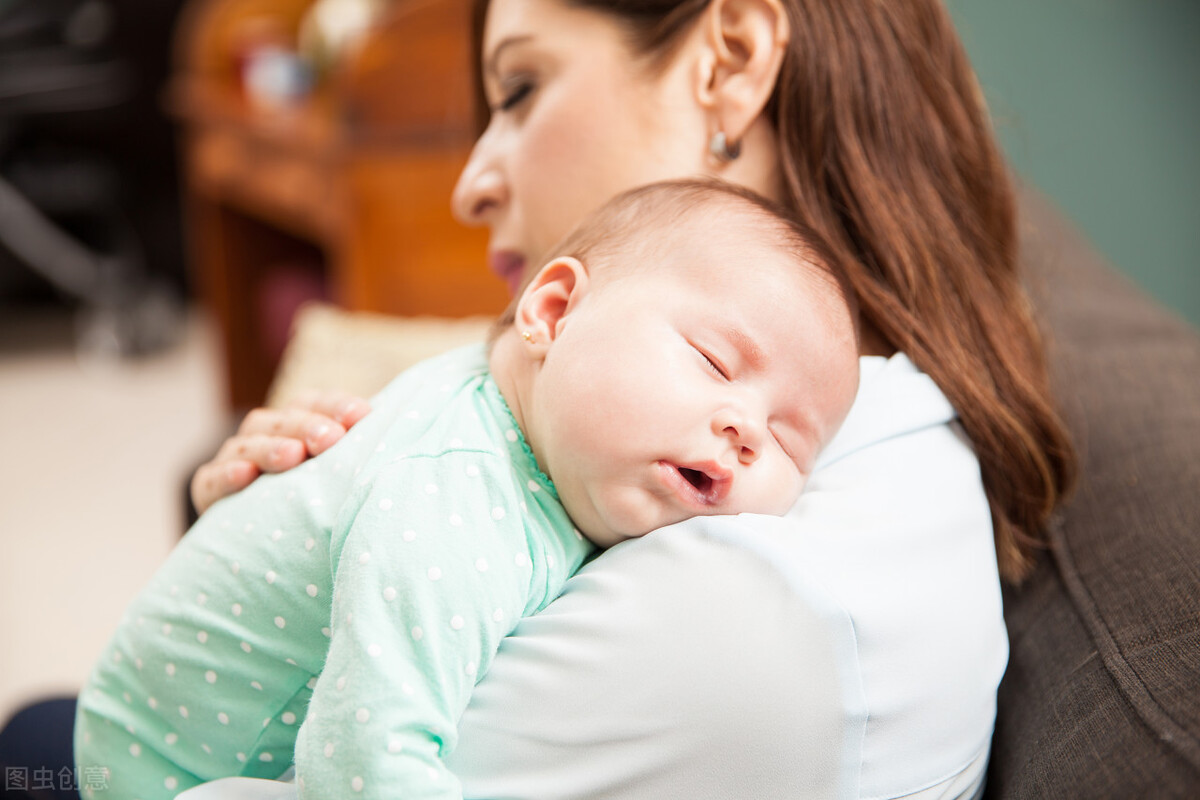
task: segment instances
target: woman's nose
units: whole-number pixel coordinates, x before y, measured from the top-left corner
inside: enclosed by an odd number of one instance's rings
[[[452,197],[452,210],[457,220],[467,226],[492,225],[498,212],[508,203],[508,187],[501,171],[490,155],[487,132],[478,142],[460,176]]]
[[[715,414],[713,421],[713,432],[718,436],[727,439],[736,450],[739,462],[746,466],[753,463],[762,455],[766,430],[765,420],[760,420],[757,415],[747,409],[728,407]]]

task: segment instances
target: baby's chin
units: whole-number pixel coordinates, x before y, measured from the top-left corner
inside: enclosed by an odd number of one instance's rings
[[[599,503],[577,513],[573,511],[569,503],[565,504],[568,512],[579,531],[596,546],[606,549],[627,540],[639,538],[657,529],[682,520],[650,518],[650,510],[653,506],[652,501],[643,496],[624,503]]]
[[[606,549],[625,541],[643,536],[660,525],[645,522],[641,524],[629,524],[618,515],[607,514],[593,510],[592,515],[583,515],[583,519],[571,514],[578,530],[596,546]]]
[[[594,544],[605,550],[624,541],[640,538],[652,532],[705,514],[666,509],[647,496],[631,492],[635,497],[626,498],[627,502],[616,502],[589,508],[586,513],[574,514],[568,504],[567,510],[578,530]],[[777,514],[781,515],[792,507],[790,503],[785,510]],[[771,510],[758,513],[775,513]]]

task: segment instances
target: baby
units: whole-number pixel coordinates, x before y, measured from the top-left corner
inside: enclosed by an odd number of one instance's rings
[[[556,597],[566,580],[593,551],[694,516],[750,512],[782,515],[795,503],[818,453],[836,432],[854,399],[858,375],[856,333],[846,294],[820,241],[744,191],[709,182],[684,181],[643,187],[619,196],[583,222],[528,284],[495,329],[489,348],[470,347],[424,362],[400,376],[373,401],[373,412],[336,446],[298,470],[258,479],[254,487],[214,506],[196,524],[129,610],[80,696],[75,753],[80,768],[106,768],[113,798],[168,798],[198,783],[226,776],[277,777],[295,762],[301,797],[461,797],[459,786],[440,759],[456,745],[456,722],[505,634]]]

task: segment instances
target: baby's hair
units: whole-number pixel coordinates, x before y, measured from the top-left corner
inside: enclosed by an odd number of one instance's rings
[[[834,254],[816,231],[793,217],[782,207],[745,188],[713,179],[684,179],[653,183],[623,192],[589,215],[550,251],[551,258],[574,257],[594,276],[618,266],[627,273],[642,263],[653,263],[653,258],[633,258],[637,254],[648,255],[658,243],[667,240],[688,215],[701,211],[711,215],[715,227],[730,219],[740,223],[750,221],[757,224],[750,235],[770,235],[770,245],[782,248],[793,256],[798,270],[806,271],[827,283],[851,310],[851,319],[857,319],[854,297]],[[514,323],[517,304],[527,284],[538,273],[534,269],[526,275],[520,291],[493,327],[488,342],[493,342]]]

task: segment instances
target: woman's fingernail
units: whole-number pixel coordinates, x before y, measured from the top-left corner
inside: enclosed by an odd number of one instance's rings
[[[319,442],[332,428],[327,424],[319,424],[311,427],[309,431],[309,440],[312,442]]]
[[[337,410],[337,415],[339,419],[344,419],[348,417],[362,412],[370,408],[363,401],[356,399],[344,401]]]

